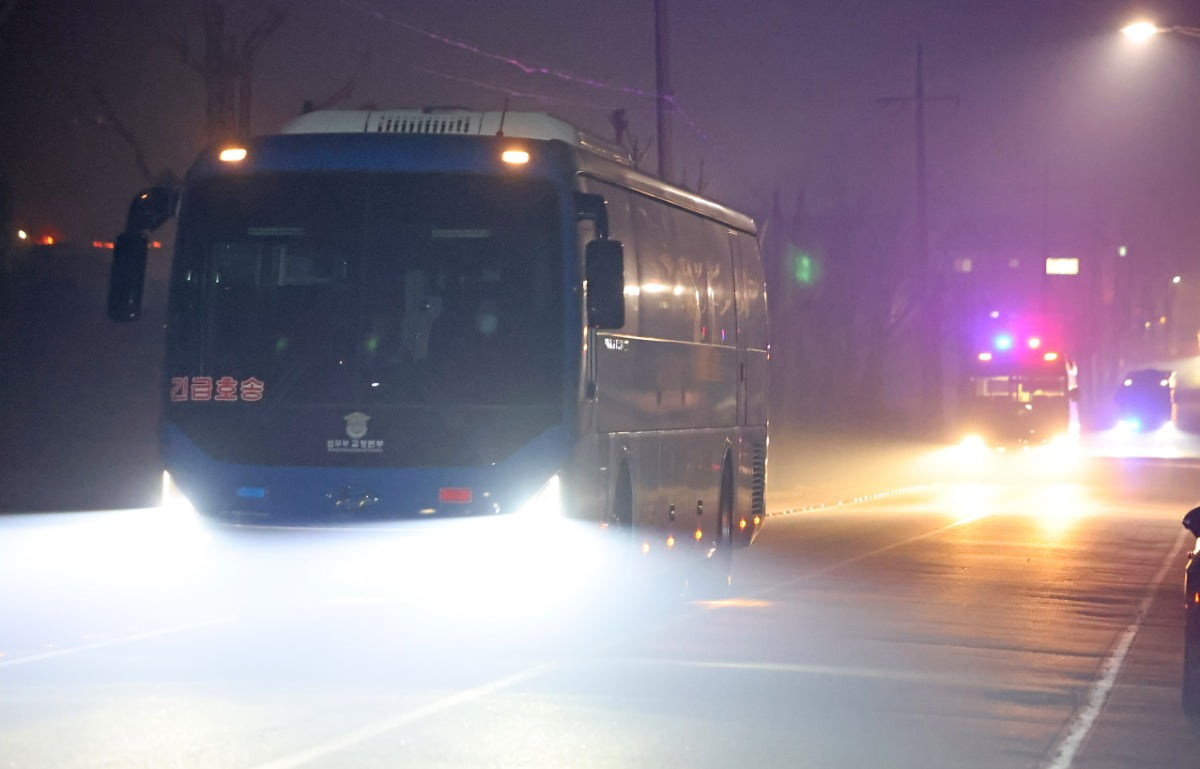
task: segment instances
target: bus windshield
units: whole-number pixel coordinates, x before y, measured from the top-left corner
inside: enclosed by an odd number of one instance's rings
[[[190,187],[180,224],[180,249],[173,278],[174,365],[181,370],[202,370],[237,377],[253,376],[267,383],[265,401],[292,404],[378,404],[388,406],[554,406],[562,401],[563,293],[557,193],[551,184],[540,180],[476,175],[309,173],[213,178]]]

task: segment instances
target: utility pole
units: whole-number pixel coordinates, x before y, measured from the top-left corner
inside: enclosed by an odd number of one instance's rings
[[[940,272],[934,269],[929,251],[925,105],[927,101],[954,101],[957,105],[957,97],[930,97],[926,95],[923,68],[923,48],[919,42],[916,49],[915,88],[913,96],[882,98],[879,103],[911,102],[915,105],[916,219],[916,254],[915,275],[923,311],[917,316],[923,321],[918,325],[923,332],[925,357],[922,363],[922,401],[926,426],[933,437],[940,438],[944,430],[944,388],[942,368],[943,282]]]
[[[672,95],[669,78],[668,26],[667,0],[654,0],[655,28],[656,98],[658,176],[663,180],[672,181],[671,134],[671,113],[673,110]]]

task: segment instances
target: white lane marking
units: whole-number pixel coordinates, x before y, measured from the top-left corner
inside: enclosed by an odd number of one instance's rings
[[[848,557],[840,561],[810,570],[786,581],[766,586],[756,592],[744,594],[750,599],[775,593],[782,589],[792,587],[816,577],[824,576],[832,572],[853,564],[876,556],[941,534],[954,529],[988,518],[991,514],[980,514],[975,516],[961,518],[938,528],[862,553]]]
[[[766,517],[773,517],[788,516],[875,501],[900,495],[913,494],[923,492],[933,487],[929,484],[921,484],[886,490],[875,493],[855,496],[831,502],[816,503],[804,506],[768,512]]]
[[[1150,586],[1138,606],[1136,618],[1122,633],[1100,669],[1099,677],[1089,690],[1083,706],[1077,710],[1067,725],[1064,735],[1051,753],[1051,760],[1045,765],[1046,769],[1069,769],[1102,711],[1113,688],[1124,661],[1161,585],[1187,540],[1187,532],[1182,532],[1152,580]]]
[[[508,688],[558,667],[553,663],[545,663],[433,701],[425,705],[402,712],[326,741],[299,752],[257,765],[252,769],[291,769],[352,747],[413,722]]]
[[[617,659],[604,661],[617,664],[663,666],[738,671],[823,676],[850,677],[867,679],[905,681],[935,685],[961,687],[1000,688],[954,675],[948,675],[848,666],[839,666],[803,663],[755,662],[731,662],[642,658]]]
[[[140,641],[195,629],[231,622],[233,617],[221,617],[205,621],[127,635],[119,637],[8,659],[0,659],[0,668],[16,666],[89,651],[101,648]]]

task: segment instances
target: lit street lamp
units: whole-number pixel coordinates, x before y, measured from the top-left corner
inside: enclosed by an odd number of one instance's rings
[[[1150,21],[1139,21],[1125,26],[1121,31],[1126,37],[1137,43],[1143,43],[1158,34],[1169,33],[1176,33],[1187,36],[1200,38],[1200,27],[1182,26],[1177,25],[1166,27],[1160,27]]]

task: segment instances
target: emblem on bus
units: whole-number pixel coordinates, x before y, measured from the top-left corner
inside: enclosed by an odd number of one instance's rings
[[[326,441],[327,451],[342,453],[380,453],[384,451],[384,439],[364,439],[368,432],[368,422],[372,417],[357,411],[343,416],[346,423],[345,432],[349,439],[334,439]]]
[[[368,415],[357,411],[344,416],[346,423],[346,434],[352,439],[360,439],[366,436],[368,430],[367,423],[370,418]]]

